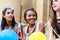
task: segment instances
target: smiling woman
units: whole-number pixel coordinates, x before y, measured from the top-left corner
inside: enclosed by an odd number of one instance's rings
[[[53,27],[53,29],[55,29],[53,30],[54,31],[52,36],[54,37],[54,40],[60,40],[60,0],[51,0],[51,8],[52,8],[52,14],[53,16],[51,17],[51,22],[50,22],[52,27]],[[55,31],[54,30],[55,30]]]
[[[14,16],[14,9],[10,8],[5,8],[4,10],[3,8],[2,14],[3,12],[2,16],[3,15],[2,17],[1,28],[3,30],[7,28],[8,29],[14,28],[15,24],[16,24]]]
[[[30,8],[26,10],[24,14],[24,18],[26,21],[28,25],[27,26],[23,28],[23,38],[24,40],[28,40],[30,35],[34,32],[37,31],[45,32],[44,31],[44,27],[42,23],[38,23],[36,22],[37,20],[37,13],[34,8]]]

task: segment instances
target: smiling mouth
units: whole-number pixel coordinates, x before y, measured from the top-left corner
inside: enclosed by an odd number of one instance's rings
[[[30,20],[33,21],[35,20]]]
[[[53,6],[54,8],[58,6]]]
[[[29,21],[34,22],[36,20],[31,20]]]

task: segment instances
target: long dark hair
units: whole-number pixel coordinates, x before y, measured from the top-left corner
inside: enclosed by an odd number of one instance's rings
[[[51,7],[53,12],[52,15],[53,13],[51,25],[53,28],[53,30],[54,28],[58,35],[60,32],[60,30],[57,25],[57,18],[56,11],[54,11],[52,7],[53,1],[54,0],[51,0]],[[57,35],[53,32],[55,35],[57,39]]]
[[[31,11],[35,12],[36,16],[36,21],[37,19],[37,13],[35,9],[34,8],[30,8],[26,10],[25,9],[24,16],[25,21],[27,21],[26,18],[27,11]]]
[[[55,11],[54,11],[52,7],[53,1],[54,0],[51,0],[51,7],[53,12],[52,15],[53,13],[52,20],[52,24],[51,24],[54,29],[56,29],[57,23],[57,16]]]
[[[2,16],[1,26],[1,30],[5,30],[3,29],[5,28],[7,24],[6,19]],[[10,8],[4,8],[2,11],[2,15],[5,15],[5,12],[9,9],[11,9],[13,13],[14,11],[14,9]],[[15,24],[16,24],[14,16],[13,17],[12,22],[11,26],[12,24],[12,28],[14,28]]]

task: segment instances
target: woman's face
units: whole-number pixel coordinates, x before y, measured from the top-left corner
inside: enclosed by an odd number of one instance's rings
[[[34,24],[36,20],[36,13],[33,11],[27,11],[26,18],[27,22],[30,24]]]
[[[60,11],[60,0],[53,0],[52,6],[55,12],[56,11]]]
[[[12,21],[14,14],[11,9],[7,9],[7,11],[5,13],[4,17],[6,20],[7,21]]]

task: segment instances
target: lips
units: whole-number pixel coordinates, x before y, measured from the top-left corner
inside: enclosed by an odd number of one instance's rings
[[[12,16],[7,17],[10,19],[12,19]]]
[[[53,8],[58,7],[56,5],[52,5]]]
[[[33,22],[35,20],[29,20]]]
[[[54,8],[58,6],[53,6]]]
[[[35,19],[30,19],[29,21],[31,22],[35,22]]]

